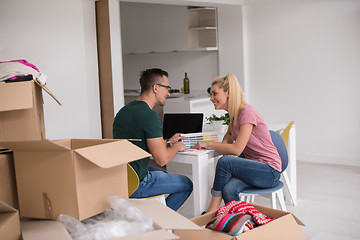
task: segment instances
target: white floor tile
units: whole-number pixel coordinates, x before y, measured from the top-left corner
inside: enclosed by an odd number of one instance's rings
[[[298,161],[298,202],[297,207],[287,203],[288,211],[292,212],[301,220],[305,223],[306,227],[301,227],[308,239],[315,240],[351,240],[360,239],[360,206],[359,202],[360,196],[360,168],[337,165],[322,164]],[[178,211],[187,218],[192,218],[192,194],[187,201]],[[255,197],[255,203],[264,206],[270,207],[270,200],[265,197]],[[187,175],[191,178],[191,174]]]

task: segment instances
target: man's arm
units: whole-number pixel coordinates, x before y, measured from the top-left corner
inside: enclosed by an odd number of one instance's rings
[[[158,138],[146,139],[148,147],[156,163],[160,166],[164,166],[172,160],[178,151],[183,151],[186,149],[186,145],[180,141],[178,142],[173,143],[169,144],[172,146],[168,147],[165,145],[167,145],[165,140],[162,137]]]

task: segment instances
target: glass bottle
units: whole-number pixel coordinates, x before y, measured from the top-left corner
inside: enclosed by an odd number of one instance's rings
[[[184,94],[189,94],[190,92],[190,84],[189,79],[186,72],[185,73],[185,77],[183,81],[184,83]]]

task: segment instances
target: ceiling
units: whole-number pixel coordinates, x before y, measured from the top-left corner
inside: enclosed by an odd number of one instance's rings
[[[120,0],[120,2],[129,2],[148,3],[166,4],[175,5],[181,5],[192,6],[190,5],[197,6],[208,6],[227,5],[243,5],[245,0]]]

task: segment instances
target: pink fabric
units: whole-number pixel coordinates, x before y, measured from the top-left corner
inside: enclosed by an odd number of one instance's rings
[[[0,63],[13,62],[18,62],[23,64],[34,69],[38,72],[40,72],[38,68],[34,65],[30,63],[23,59],[18,59],[20,60],[13,60],[0,62]],[[15,76],[11,78],[8,80],[13,80],[17,78],[19,76]]]
[[[276,219],[272,218],[271,218],[258,211],[258,210],[251,205],[243,201],[230,201],[225,205],[217,210],[215,213],[214,218],[221,216],[225,216],[225,215],[238,213],[241,214],[251,214],[255,222],[260,225],[268,223]]]
[[[235,127],[232,121],[230,125],[232,134],[234,142],[239,134],[240,126],[249,123],[254,125],[251,135],[247,144],[244,150],[245,157],[248,159],[257,161],[265,163],[277,170],[281,173],[281,160],[279,156],[276,148],[273,144],[269,130],[263,119],[256,109],[250,105],[246,104],[242,110],[239,115],[238,121]]]

